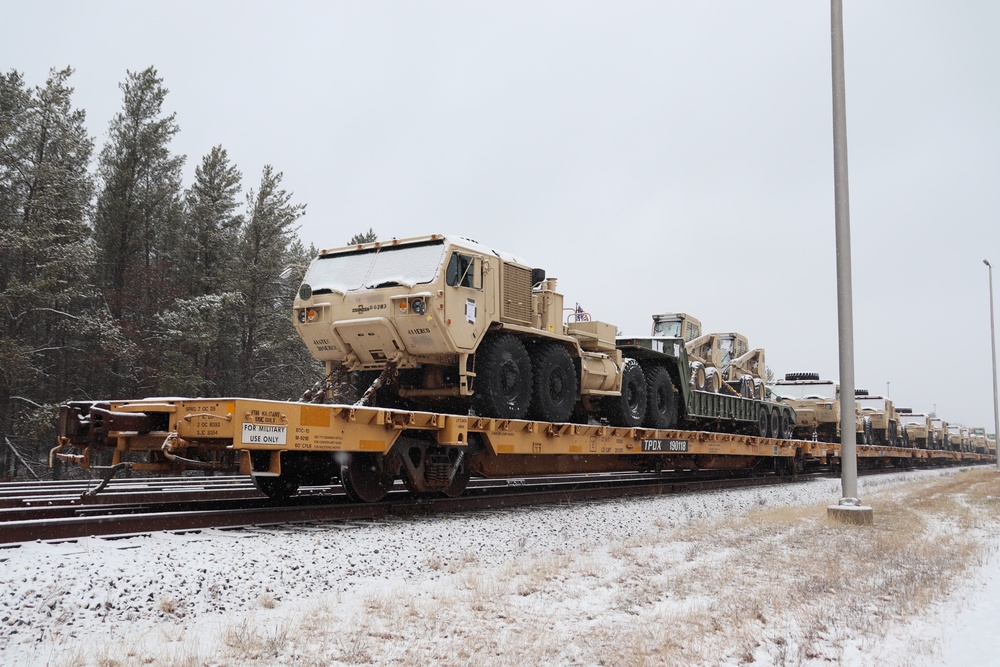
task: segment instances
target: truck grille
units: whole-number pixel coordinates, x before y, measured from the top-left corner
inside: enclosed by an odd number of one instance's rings
[[[501,313],[501,321],[529,326],[532,324],[531,295],[532,286],[531,281],[531,270],[509,264],[503,264],[503,281]]]

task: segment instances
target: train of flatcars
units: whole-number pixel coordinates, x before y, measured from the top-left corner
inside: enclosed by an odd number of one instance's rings
[[[833,401],[812,395],[826,388],[809,376],[767,386],[762,350],[749,350],[739,334],[701,334],[699,322],[683,314],[657,315],[651,337],[616,338],[614,325],[594,321],[578,307],[565,310],[554,279],[508,255],[464,238],[435,235],[321,251],[310,266],[293,305],[293,321],[312,354],[326,365],[328,375],[298,401],[272,401],[244,398],[155,398],[131,401],[73,401],[61,407],[58,442],[50,457],[112,472],[125,468],[161,472],[206,469],[249,472],[261,492],[276,499],[293,495],[300,486],[339,483],[358,501],[377,502],[400,479],[413,493],[455,495],[463,493],[470,476],[507,477],[593,472],[723,470],[746,474],[760,470],[795,475],[813,466],[839,466],[841,450],[830,416],[840,411]],[[858,462],[864,468],[962,464],[996,460],[995,441],[980,448],[937,446],[936,441],[899,438],[902,427],[883,433],[875,411],[858,415]],[[333,378],[346,373],[363,398],[352,404],[339,394]],[[795,385],[809,385],[799,397]]]

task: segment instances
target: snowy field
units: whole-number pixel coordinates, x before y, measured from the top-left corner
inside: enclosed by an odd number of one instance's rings
[[[778,487],[484,512],[465,515],[302,527],[151,535],[112,540],[87,539],[61,545],[29,544],[0,551],[0,663],[4,665],[501,665],[813,664],[876,665],[1000,665],[993,630],[1000,615],[1000,569],[997,557],[1000,477],[991,471],[919,471],[861,479],[861,497],[875,507],[875,527],[843,527],[826,520],[824,507],[840,498],[839,480],[820,480]],[[909,572],[913,564],[892,554],[909,532],[947,558],[915,556],[927,571]],[[829,578],[829,571],[852,571],[854,561],[878,552],[897,565],[857,566],[858,590]],[[977,504],[965,502],[958,483],[971,475],[992,488]]]

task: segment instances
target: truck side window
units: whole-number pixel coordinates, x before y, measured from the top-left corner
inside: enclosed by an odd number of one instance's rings
[[[449,286],[459,286],[473,288],[481,288],[481,283],[478,274],[480,269],[479,262],[473,257],[460,254],[456,252],[452,254],[446,272],[446,281]]]

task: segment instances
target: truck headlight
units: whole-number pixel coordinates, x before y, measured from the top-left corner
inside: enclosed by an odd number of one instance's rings
[[[426,311],[426,305],[425,301],[421,298],[414,298],[411,303],[411,308],[414,313],[418,315],[423,315]]]

